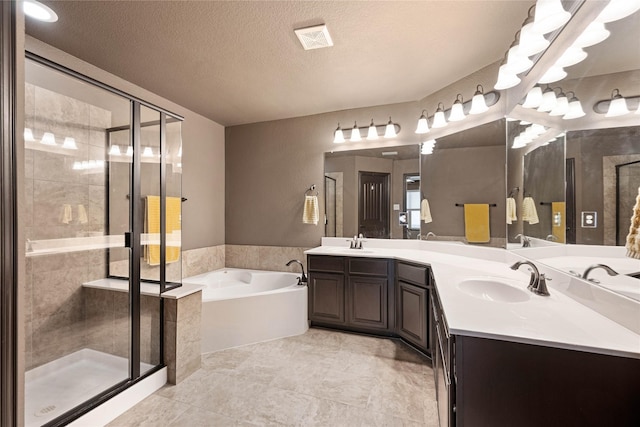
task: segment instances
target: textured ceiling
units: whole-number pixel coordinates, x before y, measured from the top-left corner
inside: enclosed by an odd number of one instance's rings
[[[226,126],[294,117],[346,109],[418,100],[501,58],[513,39],[533,1],[489,1],[422,1],[43,1],[58,13],[59,21],[54,24],[26,21],[27,34],[186,107]],[[334,47],[304,52],[292,29],[326,23],[334,42]]]

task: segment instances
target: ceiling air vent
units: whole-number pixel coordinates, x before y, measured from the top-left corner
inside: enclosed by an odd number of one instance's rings
[[[298,29],[294,30],[304,49],[307,50],[322,48],[333,46],[333,42],[325,24],[316,26]]]

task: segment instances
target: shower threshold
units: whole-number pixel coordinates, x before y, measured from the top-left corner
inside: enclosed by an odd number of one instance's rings
[[[89,398],[128,378],[129,362],[127,358],[116,356],[90,349],[82,349],[28,371],[25,375],[25,427],[31,427],[40,426],[52,420],[85,401]],[[154,366],[141,362],[141,371],[145,372]]]

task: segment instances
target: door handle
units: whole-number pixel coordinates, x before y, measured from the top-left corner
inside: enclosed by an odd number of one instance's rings
[[[131,237],[132,232],[125,232],[124,235],[124,247],[128,248],[132,248]]]

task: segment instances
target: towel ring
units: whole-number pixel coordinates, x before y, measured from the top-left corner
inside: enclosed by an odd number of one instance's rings
[[[318,196],[319,192],[316,189],[316,185],[314,184],[312,184],[309,189],[308,188],[305,192],[305,196],[312,195],[312,194],[315,190],[315,196]]]

